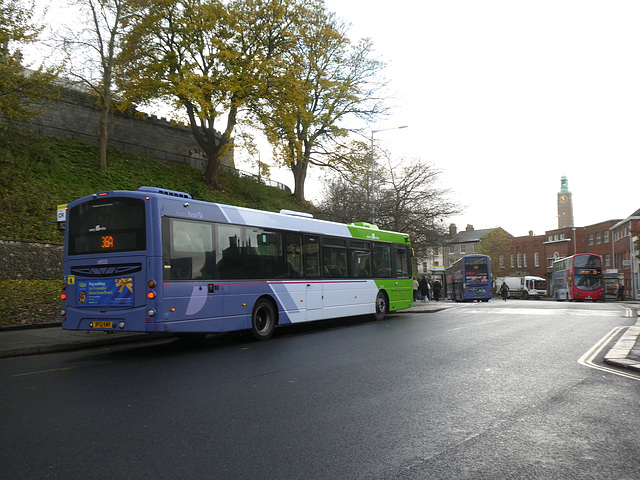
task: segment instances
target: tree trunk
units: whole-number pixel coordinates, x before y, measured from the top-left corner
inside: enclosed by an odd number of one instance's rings
[[[222,190],[222,186],[219,179],[220,161],[221,161],[220,154],[221,150],[219,145],[212,152],[208,154],[208,163],[205,172],[205,179],[206,183],[217,190]]]
[[[227,125],[226,129],[219,140],[216,139],[216,135],[212,122],[210,127],[205,131],[206,136],[201,135],[198,129],[193,111],[189,111],[191,126],[196,139],[207,155],[208,163],[205,173],[205,180],[209,185],[218,190],[222,190],[222,185],[219,178],[220,164],[227,155],[231,153],[233,148],[232,133],[236,123],[238,106],[232,106],[228,114]]]
[[[294,176],[294,199],[299,203],[304,203],[305,201],[304,189],[308,165],[308,163],[304,161],[297,161],[291,164],[291,168]]]
[[[109,115],[110,113],[108,107],[103,107],[101,112],[99,124],[99,139],[98,137],[99,154],[98,165],[100,170],[107,170],[107,148],[109,136]]]

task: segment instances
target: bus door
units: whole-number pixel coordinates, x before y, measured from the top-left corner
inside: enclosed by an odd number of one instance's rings
[[[304,261],[306,284],[306,316],[307,320],[318,320],[323,318],[322,310],[323,304],[322,264],[321,263],[321,251],[319,237],[314,235],[305,235],[304,242]]]
[[[413,292],[412,288],[406,288],[408,284],[412,284],[411,253],[410,249],[403,245],[394,245],[394,261],[395,277],[393,293],[390,297],[390,304],[395,304],[395,308],[407,308],[403,305],[413,302]]]

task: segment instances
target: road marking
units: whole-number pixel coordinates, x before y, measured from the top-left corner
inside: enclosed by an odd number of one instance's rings
[[[559,315],[576,316],[595,316],[618,317],[621,315],[620,311],[608,310],[595,310],[573,309],[541,309],[510,307],[500,308],[491,309],[491,314],[515,315],[513,314],[544,316],[555,316]],[[487,310],[474,308],[466,308],[463,313],[476,314],[487,313]]]
[[[59,368],[41,371],[23,373],[19,374],[12,375],[12,377],[16,377],[32,375],[47,373],[59,371],[68,371],[76,367],[66,367],[64,368]]]
[[[623,329],[629,328],[625,326],[616,327],[607,334],[578,360],[579,364],[602,371],[620,376],[637,381],[640,381],[640,377],[633,374],[624,372],[611,368],[593,363],[593,361],[616,335]]]

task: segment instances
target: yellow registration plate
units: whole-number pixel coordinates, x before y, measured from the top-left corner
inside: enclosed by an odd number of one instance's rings
[[[90,324],[91,328],[99,328],[103,329],[108,328],[114,328],[114,322],[102,321],[95,321]]]

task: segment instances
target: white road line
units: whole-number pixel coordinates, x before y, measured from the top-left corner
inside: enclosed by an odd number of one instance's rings
[[[621,330],[629,327],[624,326],[616,327],[607,334],[578,360],[579,364],[602,371],[620,376],[637,381],[640,381],[640,376],[628,373],[604,366],[593,363],[593,361]]]
[[[596,316],[619,317],[621,316],[621,312],[612,310],[589,310],[567,309],[544,309],[522,308],[496,308],[491,310],[491,314],[513,315],[516,314],[528,315],[547,316],[556,316],[560,315],[575,316]],[[464,313],[476,314],[487,313],[487,309],[465,309]]]

